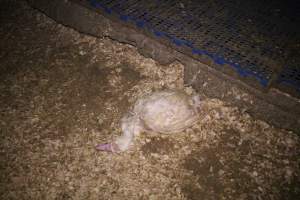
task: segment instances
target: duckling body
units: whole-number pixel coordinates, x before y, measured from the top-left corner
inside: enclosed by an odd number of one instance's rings
[[[198,118],[198,113],[200,106],[199,96],[190,96],[183,92],[175,90],[166,90],[152,93],[138,100],[130,111],[123,116],[121,123],[122,135],[114,141],[110,143],[102,144],[95,146],[98,150],[114,152],[121,152],[128,149],[133,141],[134,137],[138,135],[142,132],[155,132],[165,134],[181,132],[182,131],[196,122]]]

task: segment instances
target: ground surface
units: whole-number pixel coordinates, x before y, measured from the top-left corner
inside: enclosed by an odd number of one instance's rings
[[[58,24],[20,1],[1,1],[0,14],[0,105],[0,142],[0,199],[279,199],[296,199],[300,196],[299,170],[300,158],[300,140],[294,133],[274,128],[264,122],[254,119],[245,112],[229,106],[217,99],[203,99],[203,109],[197,124],[182,133],[164,136],[144,134],[136,140],[130,151],[120,154],[110,154],[96,151],[94,146],[99,143],[108,141],[120,134],[119,120],[139,96],[162,88],[176,88],[183,89],[190,93],[195,91],[183,85],[183,67],[178,62],[168,66],[160,66],[151,59],[147,59],[138,54],[136,48],[104,38],[100,39],[81,34],[73,30]]]

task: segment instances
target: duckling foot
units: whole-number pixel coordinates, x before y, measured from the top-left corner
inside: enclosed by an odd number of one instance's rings
[[[118,145],[113,142],[111,143],[100,144],[96,145],[96,149],[100,151],[113,152],[111,153],[120,152],[120,150],[118,146]]]

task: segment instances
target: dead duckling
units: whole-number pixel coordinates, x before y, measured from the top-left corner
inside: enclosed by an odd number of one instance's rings
[[[136,136],[143,132],[172,133],[180,132],[191,126],[197,121],[200,108],[200,99],[198,95],[190,96],[183,91],[171,90],[160,91],[154,92],[138,100],[137,101],[129,112],[125,114],[121,120],[121,125],[122,135],[110,143],[100,144],[96,146],[96,149],[103,151],[114,152],[122,152],[128,149]]]

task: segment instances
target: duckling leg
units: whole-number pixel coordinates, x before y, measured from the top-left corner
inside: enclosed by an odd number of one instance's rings
[[[117,145],[113,142],[112,143],[98,144],[96,147],[97,150],[111,152],[118,152],[120,151]]]
[[[129,117],[127,116],[126,116],[122,118],[121,123],[122,134],[120,137],[116,138],[116,140],[110,143],[102,144],[97,145],[96,148],[98,150],[112,152],[121,152],[127,150],[130,146],[133,141],[135,135],[138,135],[142,130],[142,128],[140,124],[138,119],[134,116]]]

